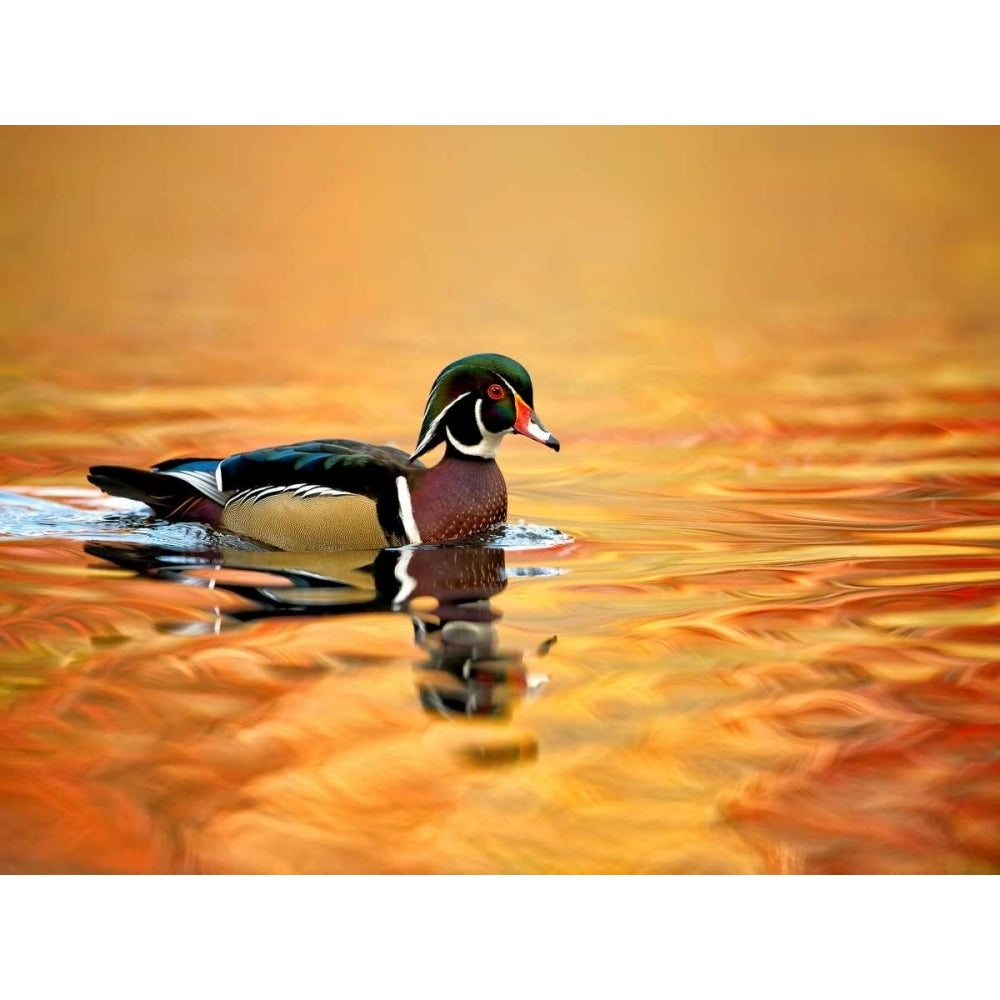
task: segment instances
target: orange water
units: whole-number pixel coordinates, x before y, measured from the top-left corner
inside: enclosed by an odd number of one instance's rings
[[[997,130],[738,130],[5,130],[0,133],[0,314],[4,445],[0,480],[0,871],[29,872],[992,872],[1000,868],[1000,208]],[[199,561],[206,537],[163,525],[88,488],[85,467],[100,462],[135,463],[334,435],[412,446],[430,382],[444,364],[475,349],[510,353],[533,373],[538,414],[564,444],[559,454],[510,438],[501,450],[515,532],[450,566],[482,601],[456,605],[427,583],[399,610],[379,601],[363,560],[302,566],[247,557]],[[314,608],[284,607],[288,574],[305,568],[353,585],[316,591]],[[478,618],[475,650],[435,629],[451,615]]]

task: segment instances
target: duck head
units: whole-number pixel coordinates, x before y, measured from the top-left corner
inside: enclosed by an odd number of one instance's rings
[[[533,410],[533,391],[530,377],[525,369],[511,358],[496,354],[476,354],[457,360],[446,367],[438,376],[431,389],[419,434],[418,445],[409,460],[414,460],[443,442],[450,451],[469,458],[493,459],[504,436],[509,433],[521,434],[558,451],[560,446],[557,438],[545,428]]]

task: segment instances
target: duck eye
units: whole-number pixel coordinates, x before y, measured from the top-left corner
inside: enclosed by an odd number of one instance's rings
[[[494,400],[499,400],[503,398],[505,394],[504,388],[498,384],[492,384],[487,388],[487,393],[490,398]]]

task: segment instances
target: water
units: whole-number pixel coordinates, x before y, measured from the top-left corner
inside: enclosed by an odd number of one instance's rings
[[[563,133],[515,133],[522,158],[500,171],[490,133],[290,133],[277,145],[244,133],[8,133],[3,252],[11,289],[4,308],[4,453],[0,460],[0,870],[15,872],[992,872],[1000,868],[1000,618],[1000,329],[990,291],[997,232],[983,194],[997,151],[989,132],[843,132],[833,139],[621,135],[599,141]],[[195,526],[170,525],[87,488],[85,467],[103,461],[138,464],[331,434],[412,446],[429,382],[445,363],[470,350],[502,350],[530,369],[539,415],[564,444],[560,454],[509,438],[499,454],[511,494],[509,528],[477,545],[312,557],[262,552]],[[756,197],[730,203],[726,248],[706,245],[723,177]],[[797,213],[822,224],[808,250],[776,205],[792,177]],[[844,174],[827,171],[824,142],[857,154]],[[483,188],[449,186],[455,154]],[[576,146],[603,143],[605,155],[582,168]],[[693,177],[677,166],[677,152],[715,171]],[[401,157],[417,171],[409,181],[392,166]]]

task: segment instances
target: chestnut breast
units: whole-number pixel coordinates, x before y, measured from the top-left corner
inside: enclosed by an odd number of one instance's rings
[[[507,494],[505,481],[495,461],[472,460],[446,457],[413,484],[411,501],[415,520],[423,542],[436,542],[459,539],[504,523],[507,515]]]

